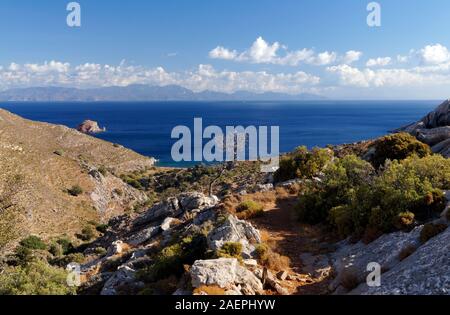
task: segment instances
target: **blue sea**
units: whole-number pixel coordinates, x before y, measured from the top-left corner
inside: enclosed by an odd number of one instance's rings
[[[435,108],[441,102],[437,101],[304,101],[302,102],[140,102],[51,103],[3,103],[0,107],[15,113],[28,119],[64,125],[75,128],[86,119],[94,120],[107,128],[107,132],[96,136],[111,142],[120,144],[144,155],[158,158],[160,166],[187,166],[174,163],[171,157],[171,147],[176,140],[171,139],[172,128],[179,125],[193,126],[193,118],[203,118],[203,125],[232,126],[280,126],[280,152],[288,152],[301,145],[323,147],[329,144],[349,143],[379,137],[398,127],[416,121]]]

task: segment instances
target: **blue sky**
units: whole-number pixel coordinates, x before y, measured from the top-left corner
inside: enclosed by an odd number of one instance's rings
[[[230,92],[241,89],[295,93],[310,92],[336,98],[445,98],[450,90],[450,34],[448,23],[450,4],[449,0],[379,0],[382,16],[381,27],[369,28],[366,22],[368,0],[167,0],[80,0],[82,27],[72,29],[66,25],[66,0],[1,0],[0,5],[0,39],[2,46],[0,53],[0,89],[39,85],[68,85],[82,87],[138,83],[151,84],[178,84],[194,89],[209,89]]]

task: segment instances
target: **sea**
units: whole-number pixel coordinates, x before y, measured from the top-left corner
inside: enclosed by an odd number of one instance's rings
[[[204,127],[214,125],[225,129],[226,126],[280,126],[280,152],[288,152],[303,144],[309,148],[355,142],[374,138],[384,135],[401,126],[417,121],[440,104],[440,101],[300,101],[298,102],[99,102],[13,103],[1,103],[0,107],[28,119],[62,125],[75,128],[86,119],[97,121],[101,127],[106,127],[107,131],[95,136],[101,139],[127,147],[143,155],[156,158],[159,166],[187,167],[195,163],[183,162],[175,163],[171,156],[171,149],[176,140],[171,138],[172,129],[177,126],[186,126],[193,128],[195,118],[202,118]]]

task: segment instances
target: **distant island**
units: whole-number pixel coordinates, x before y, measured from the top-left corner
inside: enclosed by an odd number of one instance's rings
[[[0,101],[7,102],[52,102],[75,101],[83,102],[100,101],[289,101],[312,100],[323,100],[327,98],[318,95],[305,93],[295,95],[273,92],[259,93],[255,93],[247,91],[239,91],[232,93],[225,93],[206,90],[201,92],[195,92],[177,85],[157,86],[142,85],[137,84],[126,86],[116,86],[86,89],[71,88],[63,87],[36,87],[12,89],[0,92]]]

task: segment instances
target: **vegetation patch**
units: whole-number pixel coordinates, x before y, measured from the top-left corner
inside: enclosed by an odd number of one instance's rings
[[[372,161],[375,167],[383,166],[386,160],[403,160],[414,155],[421,157],[421,158],[432,154],[432,152],[429,146],[419,141],[414,137],[407,133],[400,133],[386,136],[376,141],[373,146],[375,153],[372,159]]]
[[[64,269],[53,267],[42,261],[35,261],[24,266],[8,267],[0,274],[0,295],[72,295],[76,294],[76,288],[67,286],[67,274]]]
[[[264,210],[262,205],[252,200],[248,200],[241,203],[237,208],[237,217],[240,219],[246,220],[263,216],[264,214]]]
[[[76,185],[72,186],[69,190],[68,188],[67,193],[74,197],[76,197],[82,194],[83,193],[83,189],[78,185]]]
[[[384,233],[400,230],[409,230],[415,226],[416,222],[421,223],[436,217],[445,209],[445,199],[443,191],[450,188],[450,160],[438,155],[429,156],[422,158],[413,156],[401,161],[388,161],[382,169],[375,171],[371,164],[353,155],[349,155],[342,158],[336,158],[324,171],[319,181],[310,180],[299,196],[299,201],[296,207],[296,211],[300,220],[310,224],[329,224],[341,238],[352,236],[357,239],[364,237],[369,243]]]
[[[431,224],[426,224],[423,228],[420,234],[420,242],[425,243],[432,238],[433,238],[438,235],[445,231],[447,229],[447,225],[443,224],[435,224],[429,223]]]
[[[243,247],[241,243],[235,242],[227,242],[218,250],[217,255],[218,257],[223,258],[236,258],[240,260],[242,259],[242,251]]]

